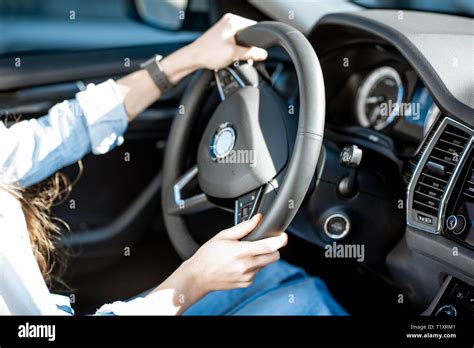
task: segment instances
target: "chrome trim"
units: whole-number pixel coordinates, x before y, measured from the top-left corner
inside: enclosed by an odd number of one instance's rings
[[[456,307],[454,307],[454,306],[450,304],[446,304],[439,308],[435,314],[435,316],[438,316],[441,312],[443,310],[447,308],[449,308],[453,310],[454,312],[454,316],[457,316],[458,314]]]
[[[214,70],[214,76],[221,100],[222,101],[226,100],[225,99],[225,95],[223,85],[218,72],[220,70]],[[235,70],[229,67],[225,68],[221,70],[227,70],[232,76],[237,83],[241,88],[243,88],[247,85],[245,83],[237,73]]]
[[[444,218],[446,202],[453,188],[454,182],[458,177],[460,168],[468,149],[472,144],[473,140],[473,129],[470,128],[451,118],[446,116],[441,123],[430,140],[419,161],[414,171],[407,189],[407,200],[406,221],[408,226],[422,230],[429,233],[440,234],[441,228],[441,222]],[[451,176],[448,181],[445,192],[443,194],[440,201],[438,216],[436,216],[437,224],[434,228],[424,225],[411,218],[413,210],[413,203],[414,189],[428,158],[430,155],[436,143],[448,124],[452,125],[470,133],[471,137],[461,155],[460,159],[456,165]]]
[[[426,136],[429,132],[430,131],[432,126],[434,125],[441,114],[441,112],[437,105],[433,101],[433,103],[429,109],[426,116],[423,127],[423,136]]]
[[[372,127],[376,130],[382,130],[392,123],[396,117],[400,115],[400,108],[402,101],[403,103],[404,88],[400,75],[397,70],[390,66],[384,66],[371,71],[358,89],[356,97],[356,115],[360,125],[367,128]],[[397,100],[393,104],[395,107],[387,117],[384,122],[377,126],[373,126],[365,111],[367,97],[376,83],[387,77],[394,78],[397,88]]]
[[[239,204],[239,200],[237,200],[239,199],[235,200],[234,209],[234,225],[237,225],[238,223],[238,214]]]
[[[181,194],[181,190],[188,184],[197,176],[198,172],[198,167],[194,166],[183,175],[176,183],[173,187],[173,192],[174,202],[176,206],[180,208],[184,207],[185,202],[186,201],[182,199]]]
[[[349,219],[345,216],[341,214],[332,214],[325,220],[324,227],[324,231],[327,236],[334,240],[338,240],[342,239],[349,233],[351,225]],[[334,218],[342,218],[346,223],[346,227],[344,231],[339,235],[336,235],[328,232],[328,225],[329,221]]]
[[[456,216],[458,215],[451,215],[448,219],[452,218],[450,217],[452,216],[455,220],[456,221],[454,226],[455,228],[458,222],[459,222],[458,219],[461,220],[462,218],[462,229],[456,232],[448,227],[447,224],[447,220],[445,226],[449,231],[455,235],[459,235],[463,233],[467,223],[466,218],[462,215]]]
[[[440,203],[440,217],[439,232],[441,232],[441,221],[444,221],[446,214],[446,209],[448,201],[451,195],[455,185],[458,179],[460,172],[463,168],[464,163],[467,161],[470,150],[474,143],[474,135],[471,134],[471,137],[463,151],[457,164],[452,174],[443,198]],[[471,129],[471,133],[473,132]]]
[[[224,158],[231,153],[234,148],[236,139],[236,132],[231,123],[227,122],[223,122],[225,123],[220,124],[214,133],[211,139],[210,150],[209,148],[210,154],[210,158],[214,161],[218,161]],[[225,152],[221,154],[217,153],[217,147],[220,136],[225,132],[229,132],[231,136],[231,142],[229,148]]]
[[[222,101],[226,100],[225,99],[225,96],[223,90],[222,83],[218,74],[218,70],[215,70],[214,73],[214,77],[216,81],[216,83],[221,100]]]
[[[243,88],[247,85],[246,84],[241,78],[235,70],[229,67],[224,68],[231,73],[230,74],[234,77],[234,78],[241,88]]]

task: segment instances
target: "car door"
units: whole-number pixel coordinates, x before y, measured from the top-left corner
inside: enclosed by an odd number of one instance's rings
[[[33,2],[26,0],[1,0],[0,8],[0,117],[3,122],[13,122],[35,118],[47,114],[49,108],[60,101],[72,98],[89,83],[97,83],[127,74],[139,68],[139,64],[155,54],[166,55],[194,40],[210,23],[208,2],[204,0],[179,2],[181,7],[173,7],[177,1],[155,1],[152,7],[150,1],[114,0],[99,0],[92,2],[77,0],[40,0]],[[65,200],[54,207],[52,214],[65,222],[69,228],[63,228],[64,236],[62,243],[70,247],[72,285],[83,289],[88,275],[109,267],[138,243],[149,230],[159,228],[159,205],[160,173],[162,162],[162,152],[171,122],[188,79],[184,79],[175,89],[144,112],[128,127],[123,145],[102,156],[88,155],[79,163],[66,167],[63,171],[74,184],[73,190]],[[176,259],[166,265],[174,268]],[[179,19],[170,22],[174,15]]]

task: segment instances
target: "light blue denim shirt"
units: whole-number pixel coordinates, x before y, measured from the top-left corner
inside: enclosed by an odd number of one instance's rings
[[[128,120],[121,93],[116,83],[111,79],[101,84],[97,85],[90,84],[85,91],[79,92],[74,100],[67,100],[52,107],[47,115],[40,118],[16,123],[8,129],[0,122],[0,180],[5,183],[16,183],[22,187],[26,187],[45,179],[59,169],[78,161],[91,151],[95,154],[103,154],[123,142],[123,134],[127,128]]]

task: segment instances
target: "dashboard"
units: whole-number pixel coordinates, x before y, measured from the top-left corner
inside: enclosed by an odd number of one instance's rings
[[[326,78],[327,88],[327,126],[337,129],[344,127],[359,127],[372,130],[393,140],[395,151],[403,157],[409,157],[414,155],[426,135],[440,114],[440,110],[431,93],[419,76],[406,60],[392,47],[384,43],[368,43],[347,44],[322,57],[323,72],[330,78]]]
[[[317,23],[310,36],[321,63],[326,85],[326,136],[340,142],[342,137],[333,137],[339,133],[354,135],[345,141],[352,142],[364,131],[371,135],[371,139],[389,139],[387,146],[376,140],[371,148],[380,152],[385,146],[384,156],[373,159],[372,172],[389,165],[384,159],[391,158],[402,175],[405,191],[403,199],[405,216],[403,230],[398,241],[384,257],[392,279],[413,290],[411,300],[422,308],[441,306],[441,298],[453,304],[447,293],[447,282],[468,287],[474,287],[474,169],[473,165],[474,113],[474,72],[472,68],[472,51],[465,47],[472,47],[473,20],[454,16],[415,12],[407,12],[403,21],[397,20],[397,11],[377,10],[326,15]],[[374,239],[390,238],[387,231],[396,220],[392,217],[376,235],[366,236],[365,243],[373,243]],[[385,178],[385,184],[371,194],[378,194],[391,185],[398,185],[400,178],[395,175],[389,178],[387,172],[378,175]],[[377,229],[377,214],[372,212],[373,229]],[[463,64],[456,65],[450,58],[454,56]]]
[[[355,101],[354,110],[358,124],[363,127],[370,128],[377,130],[383,130],[395,125],[398,121],[403,124],[398,127],[402,133],[406,127],[412,126],[424,131],[422,135],[425,135],[439,112],[428,89],[418,80],[414,88],[409,89],[405,80],[395,68],[389,65],[384,65],[371,70],[358,87]]]
[[[473,168],[474,72],[472,65],[472,41],[474,24],[473,19],[441,14],[405,11],[403,22],[395,10],[366,10],[326,15],[318,21],[308,35],[319,58],[324,76],[326,93],[325,163],[321,167],[315,193],[301,214],[311,218],[310,226],[301,218],[292,231],[318,245],[329,243],[322,232],[328,216],[341,215],[346,217],[353,229],[337,243],[361,244],[378,253],[367,255],[373,259],[365,261],[370,265],[383,265],[375,271],[384,275],[384,266],[388,268],[390,278],[406,289],[410,302],[433,313],[445,307],[441,301],[453,302],[454,289],[474,287],[474,179]],[[337,166],[340,148],[354,143],[364,150],[360,173],[360,194],[350,199],[342,199],[335,194],[339,178],[347,173]],[[296,79],[294,71],[275,68],[275,86],[288,101],[295,102]]]

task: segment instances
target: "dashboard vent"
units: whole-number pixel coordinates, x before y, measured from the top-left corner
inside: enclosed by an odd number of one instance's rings
[[[418,164],[422,159],[422,155],[423,155],[432,139],[435,135],[436,131],[440,126],[442,122],[442,118],[439,118],[431,129],[431,130],[426,139],[421,147],[417,152],[416,157],[408,161],[403,175],[403,181],[406,188],[409,184],[416,169]]]
[[[442,196],[447,187],[450,178],[470,137],[468,133],[458,128],[451,124],[447,124],[443,131],[437,140],[428,157],[422,170],[417,183],[416,183],[413,195],[413,208],[430,216],[438,217],[440,206]]]

